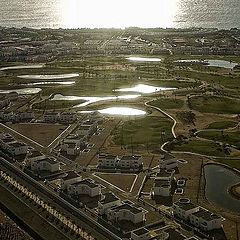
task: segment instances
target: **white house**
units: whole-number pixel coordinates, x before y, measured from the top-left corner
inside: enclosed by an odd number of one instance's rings
[[[100,215],[106,214],[108,210],[109,209],[113,207],[121,205],[121,201],[114,193],[110,192],[109,192],[105,194],[104,194],[102,199],[99,201],[98,202],[98,211]]]
[[[100,185],[95,183],[93,180],[89,179],[84,179],[84,180],[70,184],[67,188],[67,190],[68,194],[73,195],[88,195],[89,197],[93,197],[97,196],[101,194],[101,187]]]
[[[119,160],[118,156],[114,155],[104,154],[99,154],[98,157],[98,167],[101,168],[114,168],[112,169],[116,168],[117,164]]]
[[[79,126],[79,128],[77,130],[77,135],[81,136],[85,136],[89,137],[94,134],[97,130],[97,121],[92,121],[88,120],[84,122]]]
[[[131,232],[131,240],[147,240],[151,239],[150,231],[143,227],[143,228],[138,229]]]
[[[143,163],[143,160],[141,156],[137,155],[131,155],[127,156],[123,156],[119,158],[118,164],[118,168],[125,169],[132,169],[137,171],[138,170],[142,167]]]
[[[171,182],[168,180],[155,179],[153,187],[153,192],[154,196],[160,196],[167,197],[171,195]]]
[[[200,207],[197,205],[191,202],[189,199],[185,198],[182,198],[177,201],[178,202],[173,203],[173,214],[178,217],[184,220],[189,220],[190,215],[199,211]]]
[[[61,151],[66,152],[67,155],[70,155],[75,156],[79,154],[80,152],[80,148],[79,144],[75,143],[69,143],[63,142],[60,147],[61,147]]]
[[[32,161],[31,164],[31,170],[36,171],[36,170],[43,171],[50,171],[52,173],[59,171],[60,171],[60,162],[58,162],[55,158],[51,157],[45,157],[45,158],[38,160]]]
[[[108,220],[115,222],[122,221],[130,221],[134,224],[136,224],[144,222],[146,220],[145,215],[146,215],[146,211],[144,209],[136,207],[127,203],[125,203],[119,206],[113,207],[108,210],[107,215]]]
[[[156,174],[155,179],[164,180],[168,180],[166,181],[172,182],[174,180],[175,170],[168,170],[160,169],[160,171]]]
[[[159,163],[159,167],[167,170],[172,169],[174,169],[178,167],[178,163],[177,159],[173,158],[169,159],[160,159]]]
[[[63,112],[65,113],[60,113],[59,117],[59,121],[65,123],[72,123],[76,121],[77,119],[77,114],[75,113],[67,112]]]
[[[82,177],[76,172],[75,171],[72,171],[68,172],[66,176],[62,178],[62,189],[67,189],[68,186],[75,183],[82,181]]]
[[[214,229],[218,229],[222,227],[222,220],[223,220],[221,216],[213,213],[207,210],[200,207],[199,211],[196,212],[191,214],[189,217],[191,224],[205,231],[209,231]]]

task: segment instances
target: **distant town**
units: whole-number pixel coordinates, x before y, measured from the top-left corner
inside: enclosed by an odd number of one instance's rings
[[[78,239],[187,240],[213,239],[218,240],[240,240],[240,88],[240,29],[225,30],[197,28],[187,29],[147,29],[137,28],[115,29],[53,29],[5,28],[1,27],[0,32],[0,232],[1,239],[47,239]]]

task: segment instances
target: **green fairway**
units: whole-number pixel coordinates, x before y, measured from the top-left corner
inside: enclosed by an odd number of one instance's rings
[[[210,129],[223,129],[232,128],[236,126],[237,124],[237,122],[231,121],[221,121],[217,122],[214,122],[210,124],[209,124],[207,128]]]
[[[223,114],[239,114],[240,112],[240,101],[228,98],[223,97],[211,96],[197,96],[199,97],[194,97],[190,98],[190,104],[191,108],[200,112],[212,113]]]
[[[122,126],[120,126],[115,130],[114,135],[114,140],[116,144],[121,145],[129,145],[133,144],[135,146],[139,145],[143,145],[148,148],[153,149],[159,148],[162,143],[171,139],[172,135],[171,131],[172,123],[171,121],[163,117],[155,117],[147,116],[147,117],[139,119],[124,122]]]
[[[204,138],[208,139],[225,143],[236,146],[236,147],[240,149],[240,132],[234,132],[216,131],[202,131],[198,133],[198,136]]]
[[[182,100],[176,99],[159,98],[159,99],[151,101],[150,104],[154,106],[158,107],[162,109],[178,109],[182,107],[184,103]]]
[[[180,144],[172,144],[168,146],[169,151],[170,150],[177,151],[191,152],[205,155],[212,156],[217,156],[221,157],[227,155],[223,152],[225,151],[217,144],[213,142],[197,140],[188,140],[190,141]]]

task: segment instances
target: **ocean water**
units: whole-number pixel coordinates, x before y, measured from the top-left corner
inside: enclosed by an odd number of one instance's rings
[[[119,1],[115,0],[27,0],[0,0],[0,26],[9,27],[54,28],[80,28],[87,27],[91,28],[100,27],[120,27],[122,28],[131,26],[146,27],[174,27],[178,28],[197,27],[209,27],[214,28],[227,29],[235,27],[240,28],[240,0],[147,0],[123,0]]]

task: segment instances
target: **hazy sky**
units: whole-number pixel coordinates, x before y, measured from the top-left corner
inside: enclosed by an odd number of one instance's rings
[[[81,23],[85,23],[87,22],[89,26],[94,26],[98,25],[100,27],[102,26],[109,27],[113,26],[118,27],[132,26],[151,27],[155,27],[158,25],[167,26],[171,23],[176,12],[178,0],[145,0],[141,1],[137,0],[123,0],[119,1],[111,0],[89,0],[85,1],[75,0],[63,0],[62,4],[63,22],[67,27],[76,24],[78,27]]]

